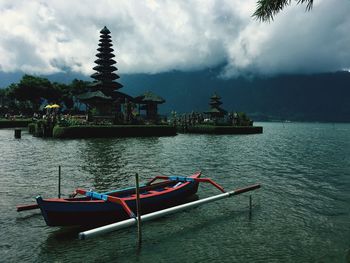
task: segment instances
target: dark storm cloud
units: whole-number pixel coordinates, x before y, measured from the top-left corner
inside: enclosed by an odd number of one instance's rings
[[[0,63],[2,71],[23,71],[33,73],[49,73],[70,70],[87,74],[91,74],[99,36],[99,30],[106,25],[111,30],[118,67],[121,73],[155,73],[173,70],[192,70],[210,67],[226,63],[222,76],[230,77],[242,74],[266,74],[334,71],[350,68],[349,34],[350,20],[348,14],[350,10],[350,2],[346,0],[331,1],[327,0],[317,0],[312,11],[307,13],[304,6],[290,6],[277,15],[273,23],[258,23],[251,16],[256,5],[256,0],[182,1],[107,1],[74,1],[0,1]]]

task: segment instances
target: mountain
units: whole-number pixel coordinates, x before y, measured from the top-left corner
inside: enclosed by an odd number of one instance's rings
[[[174,72],[152,75],[132,75],[123,77],[124,91],[132,95],[137,95],[147,90],[153,91],[167,100],[166,104],[160,106],[161,111],[168,113],[173,110],[180,112],[203,111],[208,109],[209,98],[216,92],[222,97],[223,108],[229,111],[244,111],[255,120],[276,120],[350,122],[350,73],[344,72],[309,75],[288,75],[265,78],[254,78],[248,79],[242,77],[228,80],[217,78],[218,73],[215,69],[195,72]]]
[[[240,77],[232,79],[222,79],[217,77],[220,72],[220,68],[215,68],[192,72],[182,72],[176,71],[151,75],[143,74],[121,75],[120,81],[124,86],[121,91],[133,96],[139,95],[146,91],[151,91],[166,99],[166,103],[158,107],[161,113],[168,114],[173,110],[180,112],[203,111],[207,110],[210,97],[216,92],[222,97],[223,108],[229,111],[244,111],[255,120],[276,120],[309,121],[350,122],[350,72],[342,72],[307,75],[283,75],[271,77],[258,77],[248,78]],[[87,76],[79,75],[73,74],[59,74],[44,76],[52,81],[68,83],[75,78],[89,80]],[[0,73],[0,87],[4,87],[13,82],[18,82],[22,74],[8,74]]]

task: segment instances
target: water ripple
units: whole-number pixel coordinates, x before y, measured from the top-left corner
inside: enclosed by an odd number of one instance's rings
[[[35,138],[24,131],[21,140],[13,139],[13,130],[0,130],[1,157],[0,162],[0,225],[2,236],[0,244],[4,262],[94,262],[98,261],[145,262],[207,262],[341,262],[345,260],[346,252],[350,247],[350,124],[338,124],[264,123],[264,133],[259,135],[237,136],[193,135],[182,135],[166,138],[126,138],[120,139],[56,140]],[[62,165],[62,191],[67,196],[76,186],[100,191],[133,185],[135,172],[139,173],[142,182],[158,174],[169,175],[189,175],[198,170],[203,171],[203,176],[213,178],[229,190],[258,182],[264,187],[253,194],[253,215],[249,220],[248,195],[240,196],[167,217],[145,224],[143,232],[144,244],[141,251],[136,251],[135,229],[127,229],[85,242],[77,241],[78,229],[65,229],[47,227],[38,212],[16,213],[14,209],[15,205],[33,201],[36,195],[57,196],[58,165]],[[199,189],[200,198],[218,193],[217,189],[204,184]]]

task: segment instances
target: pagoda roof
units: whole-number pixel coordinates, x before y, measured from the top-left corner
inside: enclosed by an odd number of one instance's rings
[[[101,43],[109,43],[113,41],[109,38],[103,38],[98,41]]]
[[[139,96],[135,97],[135,102],[142,104],[146,104],[151,102],[159,104],[161,104],[165,102],[165,99],[153,93],[148,91],[143,94]]]
[[[94,61],[94,62],[99,65],[111,65],[116,64],[116,61],[112,59],[102,59],[100,58]]]
[[[108,96],[106,96],[103,92],[99,91],[96,91],[92,92],[88,92],[78,95],[77,98],[81,100],[86,100],[97,99],[108,100],[112,100],[112,97]]]
[[[111,72],[116,71],[119,69],[114,66],[108,65],[104,66],[102,65],[98,65],[94,67],[93,66],[93,70],[95,70],[99,72]]]
[[[98,53],[95,55],[99,58],[109,59],[113,57],[115,57],[115,55],[111,53],[107,54],[109,53],[105,54],[107,53]]]
[[[101,87],[105,86],[112,87],[116,89],[119,89],[123,87],[123,85],[117,82],[112,81],[110,82],[95,81],[91,83],[90,82],[89,86],[94,88],[95,87]]]
[[[111,39],[111,36],[109,35],[103,34],[99,36],[101,37],[99,38],[104,39]]]
[[[226,114],[227,112],[227,111],[221,108],[217,107],[218,108],[214,108],[208,109],[210,110],[203,113],[210,114]]]
[[[210,98],[213,100],[219,100],[222,98],[216,94],[215,92],[214,95]]]
[[[103,46],[99,48],[97,48],[97,51],[100,51],[102,53],[110,53],[114,51],[115,50],[111,48],[106,45],[107,46]]]
[[[98,46],[103,47],[110,47],[114,45],[111,43],[110,42],[112,41],[107,42],[109,41],[103,41],[105,42],[100,42],[98,45]]]
[[[107,34],[111,33],[109,30],[105,25],[104,28],[99,32],[102,34]]]
[[[100,81],[111,80],[115,80],[119,78],[120,78],[117,74],[113,73],[105,72],[97,72],[91,75],[91,77],[95,79],[102,80]]]
[[[212,101],[208,104],[213,105],[219,105],[217,106],[222,105],[222,102],[220,101]]]

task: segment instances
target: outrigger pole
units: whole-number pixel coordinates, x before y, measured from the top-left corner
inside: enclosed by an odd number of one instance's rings
[[[147,214],[141,216],[141,221],[148,221],[167,215],[204,204],[215,201],[225,198],[244,193],[250,191],[255,190],[261,187],[260,184],[256,184],[247,187],[234,190],[210,197],[187,203],[169,208],[151,213]],[[79,233],[79,239],[85,239],[100,235],[117,230],[131,226],[137,224],[137,218],[131,218],[126,220],[104,226]]]

